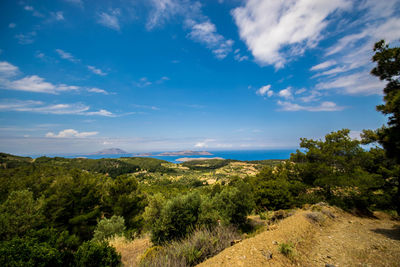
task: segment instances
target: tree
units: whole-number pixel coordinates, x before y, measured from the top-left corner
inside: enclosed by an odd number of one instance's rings
[[[389,48],[389,46],[383,39],[375,44],[374,48],[375,54],[371,59],[378,64],[372,69],[371,74],[372,74],[387,82],[387,84],[383,91],[384,91],[384,104],[377,106],[377,110],[388,116],[388,127],[385,126],[377,130],[378,141],[385,149],[389,158],[395,158],[398,164],[400,161],[400,79],[399,81],[400,73],[400,47]]]
[[[388,121],[387,126],[377,129],[375,133],[375,141],[378,141],[384,148],[388,157],[390,158],[394,158],[399,165],[400,163],[400,79],[400,48],[398,47],[389,48],[389,46],[383,39],[375,44],[374,49],[375,54],[372,58],[372,61],[378,64],[371,70],[371,74],[377,76],[382,80],[387,81],[386,87],[384,89],[384,104],[377,106],[377,110],[388,116]],[[396,195],[397,209],[398,214],[400,214],[400,192],[399,188],[400,180],[400,176],[397,172],[397,193]],[[374,141],[374,135],[371,131],[363,133],[372,141]]]

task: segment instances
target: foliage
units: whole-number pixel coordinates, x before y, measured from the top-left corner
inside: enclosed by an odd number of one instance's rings
[[[124,218],[122,217],[113,215],[110,219],[105,218],[99,221],[95,230],[94,229],[94,233],[93,240],[96,241],[106,241],[106,240],[115,236],[121,236],[123,233],[125,229]]]
[[[87,241],[82,244],[77,251],[75,255],[75,266],[96,267],[104,267],[117,266],[121,266],[121,256],[116,252],[115,248],[108,245],[107,243],[103,242]]]
[[[0,205],[0,236],[2,240],[8,240],[15,236],[21,236],[25,234],[28,230],[35,229],[43,223],[44,219],[42,211],[42,207],[43,203],[41,200],[34,200],[32,192],[25,190],[19,191],[14,191],[10,194],[5,202]]]
[[[286,256],[290,258],[294,256],[294,246],[293,244],[289,242],[290,243],[280,243],[278,248],[279,252]]]
[[[378,64],[371,71],[372,74],[387,82],[386,86],[383,90],[384,94],[384,104],[379,105],[376,107],[378,111],[388,116],[388,121],[387,126],[383,126],[375,131],[364,131],[364,139],[370,142],[373,141],[378,141],[384,148],[388,157],[396,160],[397,164],[400,164],[400,47],[395,47],[389,48],[389,46],[383,39],[375,44],[374,49],[375,54],[371,59]],[[398,172],[397,177],[397,192],[395,197],[395,201],[397,204],[397,211],[400,215],[400,176]]]
[[[156,246],[157,249],[150,249],[146,256],[142,258],[140,265],[145,266],[193,266],[198,264],[206,259],[211,257],[217,254],[225,248],[230,246],[232,241],[240,237],[233,227],[224,227],[220,226],[211,230],[204,228],[196,230],[188,237],[182,240],[172,242],[165,247],[161,248]]]
[[[153,243],[160,244],[170,240],[182,238],[192,231],[198,220],[200,209],[201,199],[199,193],[192,193],[184,196],[179,196],[170,200],[168,200],[162,208],[158,219],[154,222],[151,232],[152,234],[151,238]]]

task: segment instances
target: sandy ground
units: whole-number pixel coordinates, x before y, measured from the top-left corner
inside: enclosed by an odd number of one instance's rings
[[[333,208],[329,208],[337,217],[333,219],[326,218],[322,224],[310,221],[305,215],[311,210],[299,210],[292,216],[279,222],[276,226],[271,227],[269,231],[265,231],[251,238],[245,240],[225,250],[216,256],[197,266],[250,266],[254,267],[259,266],[325,266],[325,264],[331,264],[337,267],[342,266],[400,266],[400,223],[380,214],[377,219],[356,217]],[[289,258],[280,253],[278,249],[280,243],[290,243],[295,247],[293,256]],[[272,260],[267,256],[272,252]]]

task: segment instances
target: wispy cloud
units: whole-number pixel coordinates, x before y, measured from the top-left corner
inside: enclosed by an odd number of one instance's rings
[[[191,29],[190,33],[187,35],[193,40],[205,44],[214,54],[218,59],[222,59],[226,57],[232,50],[233,40],[226,40],[222,35],[218,34],[215,25],[209,21],[198,23],[189,19],[186,23]]]
[[[344,109],[344,107],[338,106],[337,107],[336,103],[327,101],[323,102],[319,105],[315,106],[305,106],[290,102],[284,101],[278,101],[278,105],[283,109],[280,110],[285,111],[307,111],[314,112],[329,111],[327,112],[334,111],[340,111]]]
[[[57,134],[56,134],[52,132],[48,132],[45,136],[49,138],[84,138],[96,135],[99,133],[97,131],[89,132],[78,132],[77,130],[71,129],[66,129],[61,131]]]
[[[233,9],[232,14],[239,29],[239,33],[242,40],[244,40],[257,62],[262,65],[273,65],[277,68],[281,68],[292,58],[303,54],[305,50],[316,46],[322,37],[322,30],[326,28],[329,23],[327,17],[335,11],[345,9],[350,6],[351,1],[345,0],[341,0],[333,1],[329,0],[311,1],[306,0],[292,1],[276,1],[250,0],[245,2],[244,6]]]
[[[113,9],[115,10],[111,10],[109,13],[103,12],[99,13],[98,16],[98,23],[104,26],[117,31],[120,31],[120,26],[119,19],[120,13],[121,15],[120,9]]]
[[[186,36],[194,41],[202,44],[212,51],[216,58],[221,59],[225,58],[232,50],[233,40],[225,38],[224,36],[218,33],[216,25],[206,16],[202,13],[200,2],[194,2],[183,0],[151,0],[150,2],[153,7],[147,23],[147,28],[150,30],[163,24],[173,17],[177,17],[183,21],[183,27],[190,31]]]
[[[72,54],[65,51],[61,49],[55,49],[55,50],[62,59],[65,59],[72,62],[76,63],[80,61],[79,59],[75,58]]]
[[[14,23],[9,23],[8,27],[12,29],[16,27],[16,24]]]
[[[4,99],[0,104],[0,111],[9,111],[28,112],[45,114],[64,115],[75,115],[94,116],[92,115],[111,117],[115,117],[115,115],[107,110],[101,109],[97,111],[92,111],[89,106],[80,103],[66,104],[47,104],[40,101],[26,100]]]
[[[396,0],[378,1],[370,0],[366,0],[357,5],[352,8],[360,14],[355,22],[343,24],[340,29],[340,33],[341,37],[331,46],[326,49],[321,59],[323,62],[309,69],[317,73],[312,77],[317,79],[318,83],[315,89],[324,90],[334,90],[342,94],[361,95],[382,94],[383,83],[369,73],[373,66],[371,59],[373,53],[372,49],[375,42],[384,39],[388,42],[397,42],[400,38],[400,19],[398,15],[400,11],[400,2]]]
[[[205,148],[209,146],[209,143],[215,142],[217,140],[213,139],[205,139],[205,140],[195,143],[194,147],[197,148]]]
[[[98,88],[88,88],[88,92],[97,93],[108,95],[109,93],[106,91],[102,89]]]
[[[102,70],[97,68],[93,66],[87,65],[89,66],[87,66],[89,70],[93,72],[93,73],[98,75],[103,76],[107,75],[108,74],[102,71]]]
[[[155,110],[159,110],[161,109],[155,106],[143,105],[133,104],[132,106],[136,108],[145,109]]]
[[[59,12],[50,12],[51,18],[52,18],[57,21],[61,21],[64,20],[64,16],[62,11],[57,11]]]
[[[34,31],[24,34],[19,34],[15,35],[15,37],[18,41],[19,44],[25,45],[33,43],[35,40],[36,35],[37,35],[36,31]]]

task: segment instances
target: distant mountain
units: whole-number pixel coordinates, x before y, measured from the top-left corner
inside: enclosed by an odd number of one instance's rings
[[[108,148],[110,149],[106,149],[90,154],[93,155],[105,155],[109,154],[107,155],[116,154],[127,154],[129,153],[121,149],[117,148]]]
[[[214,155],[209,152],[205,151],[196,151],[186,150],[186,151],[168,152],[164,152],[157,155],[158,156],[196,156],[198,155],[205,156]]]

